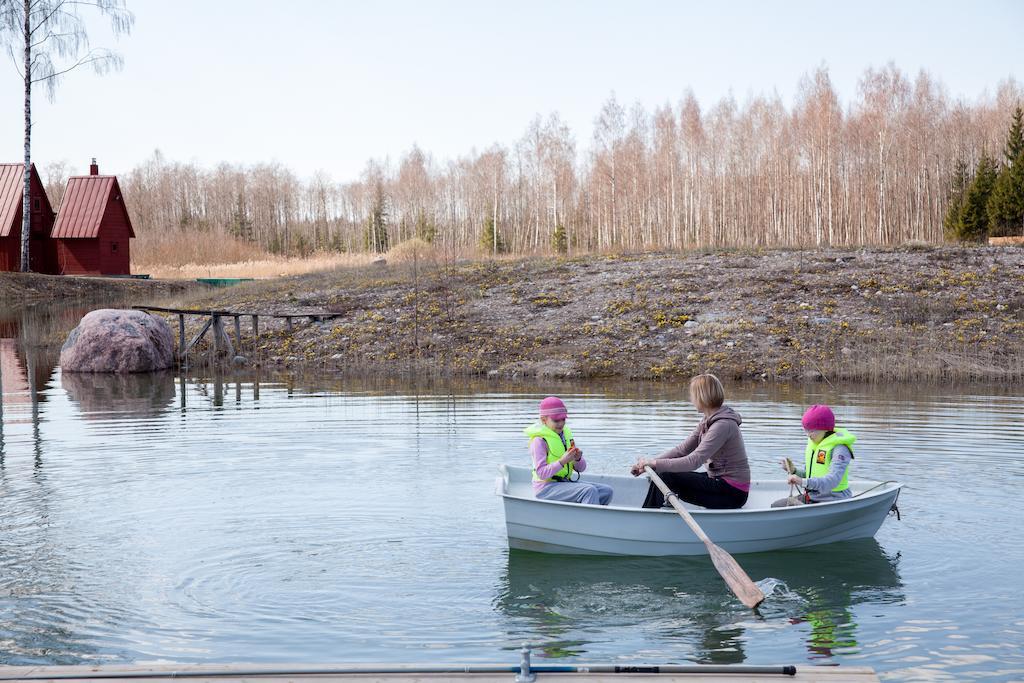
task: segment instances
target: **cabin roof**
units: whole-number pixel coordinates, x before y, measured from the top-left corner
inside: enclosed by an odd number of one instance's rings
[[[88,175],[70,177],[50,237],[59,239],[90,238],[98,237],[103,216],[114,191],[121,194],[115,175]],[[134,235],[129,219],[129,232]]]

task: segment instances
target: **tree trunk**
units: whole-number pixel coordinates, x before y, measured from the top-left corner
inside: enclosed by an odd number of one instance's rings
[[[31,196],[31,87],[32,83],[31,54],[31,25],[30,20],[31,0],[24,0],[25,21],[24,26],[24,83],[25,87],[24,108],[24,160],[21,247],[21,272],[30,272],[31,268],[30,259]]]

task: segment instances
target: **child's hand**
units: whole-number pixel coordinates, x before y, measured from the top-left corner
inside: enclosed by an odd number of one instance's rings
[[[795,468],[789,458],[784,458],[779,461],[782,468],[786,473],[791,474],[795,474]]]
[[[803,486],[803,479],[795,474],[790,474],[786,482],[791,485]]]
[[[581,460],[583,455],[581,449],[578,448],[574,446],[567,452],[572,455],[573,459],[577,462]]]

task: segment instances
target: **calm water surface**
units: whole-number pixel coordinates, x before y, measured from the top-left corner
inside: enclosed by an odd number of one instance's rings
[[[596,471],[622,472],[636,457],[675,444],[697,419],[678,388],[567,386],[506,390],[489,385],[320,384],[289,381],[182,380],[171,375],[125,378],[60,375],[51,356],[25,354],[16,334],[0,340],[0,664],[166,661],[515,663],[522,642],[535,643],[541,656],[564,662],[815,664],[869,665],[891,680],[1024,680],[1024,611],[1020,491],[1024,485],[1024,402],[1017,387],[973,389],[847,388],[843,391],[731,386],[733,404],[741,413],[755,477],[777,477],[775,457],[803,453],[799,417],[805,404],[828,400],[860,439],[855,472],[862,477],[905,480],[901,520],[887,519],[876,539],[799,551],[737,556],[749,574],[773,590],[757,616],[735,602],[706,558],[573,558],[507,550],[500,501],[493,493],[497,464],[527,461],[522,430],[548,388],[566,397],[577,438]]]

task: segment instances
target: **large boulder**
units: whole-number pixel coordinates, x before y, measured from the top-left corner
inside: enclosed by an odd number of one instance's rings
[[[136,310],[100,309],[86,314],[75,329],[70,333],[61,350],[60,365],[63,372],[123,373],[147,372],[170,368],[174,362],[174,337],[170,326],[161,318]]]

